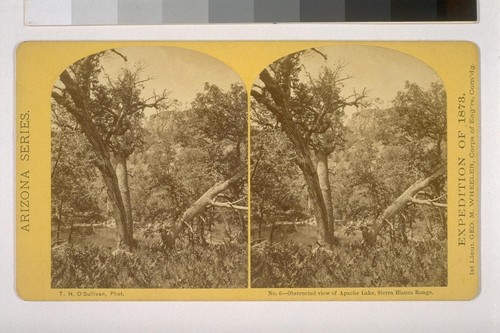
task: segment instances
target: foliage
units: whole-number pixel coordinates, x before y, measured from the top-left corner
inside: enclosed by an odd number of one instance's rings
[[[102,64],[102,58],[108,55],[115,54],[127,62],[127,58],[115,50],[109,50],[94,54],[77,61],[61,72],[59,79],[53,87],[51,95],[53,101],[52,110],[57,120],[58,113],[71,114],[69,126],[73,128],[73,132],[84,134],[89,147],[89,154],[93,156],[94,164],[99,170],[105,185],[110,203],[112,207],[120,241],[125,246],[130,248],[134,247],[132,206],[130,201],[127,166],[127,159],[136,149],[141,147],[143,143],[143,130],[141,126],[145,108],[156,108],[166,99],[166,95],[142,98],[143,82],[149,79],[141,80],[141,69],[140,65],[133,70],[123,66],[117,78],[112,78],[107,74]],[[57,130],[58,122],[53,123],[57,126],[52,130]]]
[[[278,287],[276,288],[327,287],[397,287],[420,286],[447,286],[447,249],[446,242],[434,241],[420,241],[405,243],[390,243],[374,248],[367,247],[358,243],[339,245],[332,251],[321,249],[312,252],[310,247],[293,242],[281,243],[273,245],[267,244],[257,249],[252,249],[252,287],[259,288]]]
[[[59,113],[69,111],[74,103],[77,108],[80,104],[84,104],[85,110],[89,115],[93,127],[110,151],[122,151],[127,156],[131,154],[135,148],[141,146],[143,134],[140,126],[141,120],[144,116],[144,110],[148,107],[156,107],[165,97],[142,98],[143,82],[149,80],[141,78],[142,65],[137,64],[134,68],[122,67],[117,77],[111,78],[106,72],[102,64],[102,58],[113,56],[113,51],[105,51],[84,58],[71,65],[65,72],[72,76],[72,83],[78,86],[67,88],[65,83],[57,82],[53,89],[55,102],[61,107],[52,110]],[[73,117],[70,121],[74,124],[82,120]],[[76,88],[77,92],[69,91]]]
[[[190,248],[166,253],[159,245],[150,246],[151,241],[170,232],[169,228],[182,217],[207,190],[229,178],[246,164],[247,152],[247,97],[245,87],[233,83],[227,91],[206,82],[204,90],[193,99],[190,107],[168,98],[168,93],[146,95],[145,83],[153,79],[142,75],[146,64],[127,65],[127,56],[115,50],[108,50],[81,59],[64,70],[52,89],[52,169],[53,235],[57,235],[57,244],[61,243],[60,235],[67,235],[71,244],[59,246],[53,250],[53,285],[57,287],[148,287],[183,288],[241,287],[246,285],[246,258],[247,227],[246,214],[234,210],[224,203],[232,202],[244,208],[246,204],[246,187],[243,181],[234,181],[218,198],[221,208],[199,205],[202,210],[191,219],[177,224],[187,228],[178,234],[177,244],[189,244]],[[94,228],[93,222],[108,214],[110,224],[103,229]],[[106,248],[117,243],[134,252],[110,251]],[[79,221],[67,229],[69,214],[80,214]],[[121,242],[116,242],[115,230]],[[226,245],[214,245],[223,241]]]
[[[382,110],[363,110],[354,114],[348,125],[350,131],[348,149],[338,157],[334,181],[337,185],[333,187],[335,206],[342,217],[353,220],[366,219],[372,220],[378,216],[402,193],[417,180],[433,172],[435,168],[445,162],[446,142],[446,94],[442,85],[434,82],[426,92],[416,84],[407,83],[404,91],[399,91],[393,102],[393,108]],[[411,214],[417,223],[444,218],[434,207],[419,207]],[[438,180],[426,189],[425,195],[431,198],[440,198],[445,201],[446,180]],[[438,233],[440,238],[446,237],[446,224]]]
[[[133,201],[145,203],[134,211],[136,220],[152,223],[172,223],[209,188],[219,181],[230,177],[237,167],[246,163],[247,124],[246,119],[246,93],[241,85],[233,84],[229,90],[225,91],[216,86],[207,83],[203,92],[199,93],[188,110],[166,109],[151,116],[143,126],[147,134],[143,151],[132,156],[134,177],[131,182]],[[246,188],[242,184],[229,190],[227,195],[233,201],[245,196]],[[233,217],[231,212],[220,212],[222,223],[226,217]]]
[[[227,245],[223,244],[213,245],[207,247],[195,246],[182,251],[172,252],[166,252],[157,244],[140,247],[132,253],[121,251],[112,252],[100,246],[89,244],[85,246],[62,246],[52,250],[52,288],[242,288],[247,286],[247,250],[246,245],[231,244]]]
[[[363,105],[366,96],[365,92],[348,95],[343,91],[344,81],[350,78],[345,72],[345,64],[340,62],[333,64],[328,64],[324,55],[317,51],[308,50],[292,54],[278,60],[265,69],[260,75],[261,82],[257,82],[252,89],[252,95],[256,103],[252,103],[252,114],[253,120],[256,124],[282,130],[286,133],[295,149],[299,149],[302,144],[316,151],[322,151],[328,155],[334,151],[343,148],[345,141],[346,128],[344,124],[345,112],[346,107],[353,106],[357,107]],[[303,63],[303,58],[314,54],[318,57],[322,56],[325,62],[316,75],[311,74]],[[273,127],[272,122],[277,122]]]
[[[247,154],[247,95],[244,86],[233,83],[228,91],[224,91],[215,85],[206,83],[203,92],[198,94],[192,104],[192,115],[190,122],[194,131],[201,137],[202,141],[192,141],[191,145],[202,151],[208,152],[209,156],[204,168],[209,168],[218,176],[219,180],[231,177],[238,168],[246,164]],[[233,199],[239,199],[245,190],[243,185],[230,189]]]
[[[52,228],[56,228],[60,229],[73,222],[75,218],[82,218],[88,222],[92,219],[101,219],[103,215],[99,206],[100,195],[102,191],[103,185],[94,166],[90,153],[90,148],[84,139],[82,133],[74,133],[70,125],[70,120],[64,115],[57,115],[53,122],[55,125],[52,130],[52,140],[51,151],[52,157],[51,164]]]
[[[294,160],[296,157],[283,133],[274,131],[267,128],[263,128],[259,130],[254,128],[252,134],[252,152],[253,168],[251,177],[252,183],[252,194],[254,205],[252,205],[252,214],[264,215],[268,212],[272,212],[273,216],[285,218],[286,216],[291,214],[295,217],[303,217],[303,213],[307,208],[304,202],[305,186],[304,182],[301,178],[299,168],[295,165]]]
[[[406,82],[404,91],[399,91],[393,103],[396,114],[400,118],[398,124],[400,129],[414,139],[419,140],[427,137],[436,140],[439,138],[446,140],[447,127],[446,120],[446,92],[442,84],[434,82],[428,90],[424,90],[415,83]]]
[[[345,111],[346,107],[361,106],[366,96],[364,91],[359,94],[355,91],[349,96],[343,91],[344,81],[350,78],[344,72],[344,64],[339,62],[332,65],[327,63],[327,57],[315,48],[287,55],[271,64],[259,74],[259,79],[253,86],[251,92],[254,101],[252,111],[253,127],[258,130],[262,127],[272,128],[285,134],[295,155],[294,164],[300,168],[314,213],[316,221],[320,227],[318,235],[321,242],[334,244],[334,221],[328,167],[328,156],[335,151],[344,148],[346,128],[344,124]],[[323,58],[324,64],[317,73],[313,74],[308,69],[304,58],[310,55]]]

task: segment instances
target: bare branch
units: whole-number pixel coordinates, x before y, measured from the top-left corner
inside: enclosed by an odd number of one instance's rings
[[[214,202],[213,200],[210,204],[210,206],[216,207],[229,208],[238,210],[242,210],[247,211],[249,207],[245,206],[233,205],[231,203],[227,202]]]
[[[126,62],[128,61],[127,57],[123,55],[123,54],[119,52],[114,49],[111,49],[110,51],[118,55]]]
[[[193,228],[189,225],[191,224],[189,224],[185,221],[182,222],[189,228],[191,233],[193,233]]]
[[[228,189],[231,185],[236,183],[246,176],[247,172],[247,167],[241,166],[235,173],[232,177],[224,181],[218,183],[213,186],[209,189],[190,206],[174,224],[173,229],[174,238],[176,238],[182,230],[185,223],[191,221],[205,211],[207,208],[215,206],[227,206],[227,203],[217,203],[214,206],[212,203],[217,195],[224,191]]]
[[[447,208],[448,207],[447,204],[442,203],[438,203],[431,200],[430,199],[424,200],[413,197],[411,200],[411,203],[416,204],[427,205],[435,207],[443,208]]]
[[[56,171],[59,162],[62,155],[63,141],[65,140],[61,140],[59,146],[57,150],[57,157],[55,162],[52,168],[51,173],[51,180],[52,180],[55,174],[55,169]]]
[[[220,193],[212,199],[209,205],[210,206],[228,208],[230,208],[238,210],[247,210],[248,208],[249,207],[236,205],[239,202],[245,200],[245,198],[244,197],[232,202],[230,202],[228,197],[224,194]],[[226,202],[218,202],[217,199],[219,198],[223,198],[229,201]]]
[[[312,51],[315,52],[321,56],[324,60],[325,61],[329,60],[328,59],[327,55],[319,51],[315,48],[311,48]]]
[[[263,147],[264,143],[262,141],[259,148],[259,154],[257,158],[250,176],[250,180],[253,180],[254,175],[256,174],[256,169],[257,171],[260,161],[261,161],[264,150]]]

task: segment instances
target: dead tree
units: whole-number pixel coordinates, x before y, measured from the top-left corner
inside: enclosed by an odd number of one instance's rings
[[[433,206],[439,208],[447,208],[447,204],[437,202],[441,197],[433,199],[428,198],[424,199],[418,198],[422,193],[422,191],[439,178],[446,174],[446,165],[444,164],[439,166],[435,172],[429,176],[422,179],[418,180],[409,187],[388,207],[385,210],[377,219],[371,228],[365,231],[363,237],[367,243],[375,243],[378,235],[383,228],[384,227],[391,224],[390,220],[409,206],[417,204]]]

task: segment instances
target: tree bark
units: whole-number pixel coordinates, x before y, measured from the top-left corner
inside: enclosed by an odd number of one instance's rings
[[[424,203],[423,200],[415,200],[414,198],[416,194],[430,185],[434,181],[446,173],[446,165],[441,165],[433,174],[423,179],[418,180],[405,190],[383,213],[383,214],[378,217],[368,235],[365,237],[365,241],[370,244],[375,243],[378,235],[385,225],[397,214],[405,209],[410,205],[414,203],[421,204],[419,203]],[[445,204],[439,204],[439,207],[445,207]]]
[[[269,238],[269,242],[272,246],[274,239],[274,234],[276,227],[276,222],[277,221],[273,220],[270,232]]]
[[[335,227],[332,200],[332,194],[329,176],[328,167],[328,154],[322,151],[316,151],[317,171],[320,185],[322,193],[326,208],[328,220],[327,219],[328,231],[327,229],[328,235],[332,240],[334,237],[334,229]]]
[[[60,197],[58,208],[58,219],[57,223],[56,240],[57,244],[60,244],[60,232],[62,223],[63,215],[63,201],[62,196]]]
[[[318,174],[310,152],[307,140],[304,139],[299,129],[293,120],[291,114],[269,103],[263,95],[252,89],[252,96],[260,103],[266,106],[276,117],[286,135],[290,141],[297,156],[297,164],[302,172],[307,186],[307,191],[312,201],[314,210],[314,215],[318,228],[318,241],[333,244],[334,239],[331,237],[328,226],[328,215],[325,203],[319,182]],[[275,84],[266,82],[271,78],[265,69],[261,74],[261,80],[265,82],[267,87]],[[262,73],[268,74],[263,76]]]
[[[266,89],[271,95],[274,103],[270,102],[264,95],[256,90],[252,90],[251,94],[256,100],[267,108],[276,118],[291,143],[294,150],[297,156],[297,164],[301,170],[307,186],[309,196],[312,200],[314,213],[318,228],[318,241],[333,244],[334,240],[329,230],[327,209],[325,203],[316,168],[310,151],[308,139],[306,139],[291,115],[287,107],[287,103],[278,85],[271,76],[267,70],[263,70],[259,77],[264,82]]]
[[[262,226],[264,218],[264,199],[261,199],[260,204],[259,202],[258,219],[258,238],[261,238],[262,230]]]
[[[128,180],[127,160],[127,156],[122,152],[114,152],[115,166],[115,170],[120,191],[124,206],[126,218],[126,225],[127,233],[133,235],[133,219],[132,210]]]
[[[186,210],[179,219],[175,222],[172,231],[172,233],[175,240],[182,231],[187,223],[191,222],[195,218],[203,212],[214,204],[214,200],[217,196],[219,194],[228,189],[246,176],[247,172],[247,168],[241,168],[230,178],[215,185],[209,189]],[[230,205],[225,207],[231,208]]]
[[[70,227],[68,235],[68,243],[71,244],[72,242],[72,238],[74,227],[74,218],[73,220],[71,217],[70,222],[71,220]]]
[[[111,202],[109,196],[106,195],[106,217],[109,218],[113,217],[113,207]]]
[[[113,210],[117,233],[119,237],[119,245],[122,244],[130,249],[135,248],[135,241],[131,232],[130,228],[127,227],[127,218],[123,201],[120,189],[114,168],[109,160],[103,161],[105,165],[97,166],[101,171],[106,186],[108,197],[110,200]]]
[[[102,136],[97,131],[87,107],[83,93],[66,69],[60,76],[60,80],[65,86],[68,93],[71,97],[72,101],[55,91],[52,91],[52,96],[57,103],[63,107],[74,116],[82,131],[89,142],[96,157],[96,164],[103,178],[107,191],[108,197],[111,202],[116,225],[117,233],[119,237],[119,245],[123,245],[130,249],[136,246],[132,235],[126,225],[127,218],[124,205],[115,171],[110,159],[110,154]]]

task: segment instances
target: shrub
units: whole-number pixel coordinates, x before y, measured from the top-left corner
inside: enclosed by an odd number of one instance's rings
[[[83,246],[63,246],[52,250],[52,288],[241,288],[247,286],[247,245],[226,244],[212,245],[207,247],[195,246],[175,252],[171,251],[167,253],[156,245],[141,247],[132,253],[121,251],[111,251],[100,246],[89,244]]]
[[[312,252],[310,247],[297,244],[293,242],[269,244],[252,251],[252,287],[270,288],[299,287],[394,287],[423,286],[445,286],[447,282],[447,255],[446,242],[432,241],[420,241],[422,242],[392,243],[372,248],[359,244],[346,244],[335,247],[332,251],[321,248]]]

